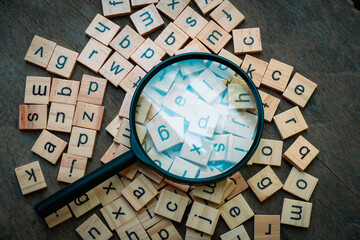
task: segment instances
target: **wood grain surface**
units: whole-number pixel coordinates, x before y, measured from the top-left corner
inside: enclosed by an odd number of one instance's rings
[[[310,202],[314,203],[309,230],[285,225],[281,225],[281,239],[360,239],[360,143],[360,30],[360,12],[354,9],[348,0],[320,0],[316,1],[304,0],[293,1],[283,0],[270,1],[264,0],[232,0],[233,4],[245,15],[245,21],[237,28],[260,27],[263,47],[262,53],[253,55],[268,62],[273,58],[293,66],[296,71],[318,84],[318,88],[302,112],[310,128],[302,135],[321,152],[305,171],[320,179]],[[95,213],[103,220],[98,207],[78,219],[73,218],[50,230],[42,219],[37,216],[33,208],[36,203],[65,186],[57,181],[59,164],[53,165],[30,151],[41,131],[19,131],[18,126],[18,106],[24,102],[25,84],[26,76],[54,76],[41,68],[25,62],[24,57],[32,39],[35,34],[56,42],[60,45],[80,53],[88,41],[85,30],[97,13],[102,13],[101,0],[0,0],[0,165],[0,239],[81,239],[75,229]],[[102,127],[97,137],[93,158],[89,160],[87,173],[101,165],[100,158],[112,142],[112,137],[104,129],[118,112],[125,95],[123,90],[108,84],[104,100],[105,112]],[[22,197],[14,171],[16,167],[39,160],[49,188]],[[284,198],[298,199],[282,189],[261,204],[249,188],[243,194],[255,214],[280,214]],[[292,165],[282,159],[282,166],[273,168],[284,184]],[[266,123],[263,137],[280,140],[280,136],[273,123]],[[242,168],[241,172],[246,180],[263,168],[260,164]],[[82,74],[95,74],[77,63],[72,79],[81,80]],[[228,230],[224,221],[220,219],[213,238],[218,240],[220,235]],[[133,27],[129,17],[116,17],[111,19],[123,28],[127,24]],[[184,237],[186,216],[190,211],[189,207],[181,223],[174,224]],[[294,105],[282,99],[277,113],[290,109]],[[243,224],[252,239],[254,222],[253,218]],[[295,139],[297,135],[283,141],[285,151]],[[153,41],[161,31],[162,28],[148,35]],[[69,134],[55,134],[68,142]],[[277,93],[260,86],[260,89],[279,97]],[[231,40],[225,47],[233,53],[233,45]],[[192,1],[190,6],[199,11]],[[166,25],[170,21],[163,16]]]

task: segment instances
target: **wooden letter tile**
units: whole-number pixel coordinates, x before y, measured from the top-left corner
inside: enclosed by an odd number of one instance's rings
[[[130,139],[130,127],[129,120],[125,118],[123,118],[118,131],[115,137],[114,136],[114,141],[120,144],[122,144],[126,146],[127,147],[131,148]]]
[[[143,36],[163,26],[165,24],[164,23],[161,17],[154,4],[152,4],[146,7],[145,7],[130,15],[130,17],[137,30],[141,36]]]
[[[245,18],[241,12],[230,2],[230,1],[226,0],[220,4],[214,11],[210,13],[210,18],[214,20],[216,22],[224,29],[228,32],[232,31],[232,30],[240,24]]]
[[[114,52],[113,54],[100,69],[99,73],[107,79],[108,79],[116,88],[119,84],[123,79],[131,70],[134,66],[117,52]]]
[[[262,80],[266,70],[268,66],[268,63],[264,61],[254,57],[250,55],[246,55],[242,64],[241,67],[254,83],[257,88],[260,86]]]
[[[210,235],[213,235],[220,215],[220,211],[216,209],[197,202],[194,202],[193,204],[186,223],[186,226],[200,231]]]
[[[218,54],[218,55],[227,59],[231,61],[235,64],[239,66],[242,64],[243,60],[238,57],[224,48],[224,49],[221,50]]]
[[[19,129],[22,130],[33,130],[44,129],[46,128],[47,120],[47,105],[20,105],[19,108]]]
[[[79,55],[77,52],[67,49],[58,45],[57,45],[52,55],[49,63],[46,69],[48,71],[66,78],[69,79],[72,74],[73,71],[76,63],[76,61]]]
[[[180,235],[170,220],[165,219],[155,225],[149,229],[147,231],[149,235],[152,240],[160,240],[167,239],[178,240],[182,240],[182,239]]]
[[[26,79],[25,95],[24,102],[26,104],[43,104],[47,105],[49,102],[51,79],[50,77],[37,77],[27,76]]]
[[[178,50],[184,45],[188,38],[189,38],[187,34],[185,33],[174,24],[173,23],[169,23],[165,29],[161,32],[155,40],[154,42],[166,52],[169,56],[173,56],[177,50]]]
[[[231,83],[227,85],[228,87],[228,100],[229,108],[234,109],[242,110],[251,109],[256,109],[256,103],[252,93],[248,86],[244,86],[243,84],[235,84]]]
[[[76,106],[76,108],[73,121],[73,125],[75,126],[87,128],[100,131],[105,108],[106,107],[102,106],[78,102]]]
[[[197,5],[200,10],[201,11],[204,16],[216,7],[223,1],[221,0],[210,0],[212,1],[206,0],[194,0],[196,5]]]
[[[283,188],[286,191],[304,200],[309,201],[310,198],[317,184],[318,180],[318,179],[314,177],[307,173],[298,171],[296,168],[293,168],[288,176]]]
[[[117,115],[116,115],[114,119],[106,126],[105,130],[113,137],[115,137],[120,127],[122,119]]]
[[[57,180],[61,182],[70,183],[74,182],[85,175],[87,164],[88,159],[85,157],[78,156],[73,154],[63,153],[61,161],[58,175]]]
[[[284,198],[283,206],[282,210],[281,219],[281,224],[285,224],[299,227],[308,228],[310,224],[311,213],[312,209],[312,203]]]
[[[165,55],[165,51],[164,51],[158,46],[149,38],[147,38],[143,43],[134,53],[131,57],[131,59],[143,69],[147,72],[151,70],[156,64],[158,64]]]
[[[156,7],[159,11],[165,15],[173,21],[175,20],[184,9],[184,8],[188,6],[190,2],[190,0],[175,1],[171,0],[160,0]]]
[[[40,165],[38,161],[33,162],[16,168],[15,171],[16,175],[22,194],[24,195],[43,189],[47,187]]]
[[[280,240],[280,215],[255,215],[254,218],[254,240],[260,240],[264,239],[275,240]]]
[[[158,0],[131,0],[131,3],[132,7],[136,8],[144,6],[151,4],[153,4],[154,2],[154,4],[158,3]]]
[[[53,102],[50,107],[49,116],[47,127],[48,130],[70,133],[71,131],[72,124],[75,110],[75,105],[64,104],[60,103]]]
[[[94,214],[89,218],[76,229],[77,233],[85,240],[95,239],[100,240],[106,240],[110,239],[113,235],[103,222],[100,219],[96,214]]]
[[[131,240],[133,239],[146,240],[150,240],[150,239],[145,230],[138,219],[136,218],[134,218],[130,221],[129,221],[118,228],[117,227],[116,231],[120,239],[127,239]]]
[[[271,59],[268,66],[263,78],[262,83],[265,86],[279,92],[284,92],[285,89],[289,81],[294,68],[291,66],[281,62],[274,59]]]
[[[213,21],[212,20],[207,23],[207,24],[200,32],[197,36],[198,40],[199,40],[207,47],[213,52],[216,54],[229,42],[232,36],[223,29],[217,24]]]
[[[99,105],[102,105],[107,83],[106,79],[92,76],[91,75],[83,74],[78,98],[78,101],[88,103]]]
[[[256,53],[258,53],[262,51],[262,46],[260,32],[260,28],[248,28],[244,29],[234,29],[232,32],[233,36],[234,50],[235,54]]]
[[[254,216],[254,214],[252,210],[241,193],[236,196],[229,201],[222,205],[219,209],[222,217],[230,229],[233,229],[241,224],[253,216]]]
[[[97,132],[94,130],[87,129],[73,126],[71,133],[68,150],[68,153],[86,157],[88,158],[92,158],[93,151]]]
[[[317,155],[320,151],[316,148],[302,136],[299,136],[294,142],[286,151],[283,155],[284,158],[288,161],[296,168],[300,171],[304,171],[305,169]]]
[[[129,93],[132,95],[133,95],[137,87],[143,78],[146,74],[146,73],[142,68],[137,65],[128,73],[128,75],[120,82],[119,86],[128,93]]]
[[[47,160],[53,164],[56,164],[60,156],[63,152],[64,151],[66,146],[67,146],[67,142],[63,141],[62,139],[51,133],[45,130],[43,130],[39,137],[33,146],[31,150],[33,152],[37,154]]]
[[[57,44],[54,42],[46,39],[39,36],[35,35],[31,43],[24,59],[28,62],[32,63],[43,68],[46,68],[49,62],[55,48]]]
[[[277,128],[280,134],[282,139],[285,139],[298,133],[307,129],[308,127],[307,123],[306,123],[304,118],[300,111],[299,107],[296,106],[286,111],[281,113],[274,116],[274,121]]]
[[[118,116],[122,118],[125,118],[129,119],[130,109],[132,99],[133,95],[129,93],[126,93],[120,108]]]
[[[130,150],[130,149],[125,146],[124,145],[113,142],[111,145],[101,158],[100,161],[105,164],[106,163],[111,161],[115,158],[125,153]]]
[[[228,200],[232,199],[234,197],[243,191],[248,188],[248,186],[246,182],[242,176],[240,172],[236,172],[236,173],[232,175],[229,179],[235,183],[235,188],[233,190],[226,198]]]
[[[165,189],[163,189],[160,194],[160,196],[154,211],[157,214],[166,218],[168,218],[176,222],[181,222],[183,216],[187,207],[189,199],[180,195],[177,194],[169,191]]]
[[[290,83],[287,87],[285,91],[282,96],[286,99],[302,108],[304,108],[306,104],[315,90],[317,86],[317,84],[313,82],[301,75],[297,73],[296,72]]]
[[[82,51],[79,56],[77,60],[79,62],[93,71],[97,73],[106,60],[110,54],[112,50],[103,44],[92,38],[91,38]]]
[[[164,218],[158,215],[156,215],[154,211],[157,204],[157,200],[158,199],[154,198],[142,208],[138,211],[136,213],[137,217],[141,223],[144,228],[147,229],[151,227],[157,223],[164,219]]]
[[[129,202],[136,211],[140,210],[143,207],[152,199],[158,194],[157,190],[153,187],[152,183],[143,175],[140,175],[139,177],[135,179],[132,183],[125,188],[121,192],[123,195]]]
[[[120,180],[120,179],[116,174],[99,185],[93,189],[98,198],[103,206],[105,206],[108,204],[121,196],[121,192],[124,188],[124,186]]]
[[[262,138],[259,144],[257,149],[253,155],[253,163],[256,164],[261,164],[275,166],[281,166],[282,155],[283,145],[283,141],[274,140],[270,139],[266,139]]]
[[[196,196],[212,202],[220,204],[219,203],[221,202],[227,181],[228,180],[224,180],[220,182],[219,182],[210,183],[203,185],[196,186],[193,192],[194,195]]]
[[[276,111],[280,103],[280,99],[277,98],[260,90],[259,91],[259,92],[262,102],[264,113],[264,117],[265,121],[270,122],[271,122]]]
[[[221,240],[233,240],[237,239],[244,240],[250,240],[250,238],[244,226],[242,225],[239,226],[221,235],[220,236]]]
[[[63,79],[53,78],[51,88],[49,101],[52,102],[70,104],[75,105],[77,101],[80,86],[80,82],[79,81],[67,80]]]
[[[102,5],[103,13],[105,17],[113,17],[126,15],[131,14],[130,0],[123,0],[119,1],[115,0],[111,1],[107,0],[101,0]]]
[[[199,32],[203,29],[208,22],[207,20],[195,11],[189,6],[187,6],[184,11],[182,11],[180,15],[175,19],[174,24],[178,26],[182,31],[186,33],[189,37],[194,39]]]
[[[126,200],[124,197],[120,197],[108,204],[102,208],[100,210],[102,214],[109,226],[111,230],[114,230],[119,227],[125,224],[135,218],[136,218],[135,212],[130,205]]]
[[[211,240],[211,235],[206,234],[197,230],[187,227],[186,226],[186,230],[185,239],[188,240]]]
[[[283,187],[283,185],[281,181],[277,176],[270,166],[267,166],[260,171],[248,180],[247,181],[248,184],[252,190],[259,200],[261,203],[277,191]]]
[[[72,218],[72,215],[70,211],[68,206],[66,205],[60,209],[46,217],[45,216],[45,221],[49,228],[52,228],[69,219]]]
[[[107,46],[108,46],[111,40],[113,39],[120,29],[120,27],[116,24],[99,14],[97,14],[88,27],[85,32],[87,36],[93,38]]]
[[[163,177],[153,170],[149,168],[144,166],[140,166],[138,170],[139,172],[140,173],[141,173],[153,182],[153,183],[160,184],[160,183],[163,179]]]
[[[121,178],[121,180],[123,179],[127,179],[132,181],[138,172],[139,167],[140,163],[138,162],[136,162],[134,163],[125,169],[121,171],[120,172],[121,175],[125,177],[126,178]],[[128,184],[125,184],[123,181],[124,185],[124,186],[128,186]]]
[[[93,190],[91,190],[89,191],[68,204],[68,205],[72,211],[76,218],[78,218],[84,214],[91,210],[100,204],[100,202],[95,193]]]
[[[142,36],[137,33],[137,32],[127,25],[119,32],[119,34],[110,42],[110,46],[122,55],[124,58],[129,59],[130,57],[135,51],[145,40]]]

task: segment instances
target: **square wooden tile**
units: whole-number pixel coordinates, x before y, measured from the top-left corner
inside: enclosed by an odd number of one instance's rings
[[[111,145],[101,158],[100,161],[105,164],[111,161],[117,157],[125,153],[130,150],[129,148],[121,144],[120,144],[113,142]]]
[[[103,16],[99,14],[97,14],[88,27],[85,32],[85,34],[91,38],[93,38],[105,45],[108,46],[110,42],[120,30],[119,26]],[[119,5],[121,5],[120,2]],[[126,3],[121,3],[124,4]]]
[[[259,164],[275,166],[281,166],[282,155],[283,151],[283,141],[262,138],[257,148],[252,157],[253,159],[253,163],[255,164]]]
[[[190,240],[211,240],[211,235],[206,234],[197,230],[187,227],[186,228],[185,239]]]
[[[118,116],[122,118],[126,118],[129,119],[130,109],[131,103],[133,96],[132,94],[128,93],[126,93],[120,108]]]
[[[99,72],[102,76],[109,80],[115,87],[117,87],[127,74],[132,70],[134,66],[127,60],[118,53],[114,52],[113,54],[106,62],[102,67]]]
[[[171,221],[166,219],[163,220],[155,225],[146,231],[152,240],[160,240],[167,239],[178,240],[182,240],[182,238]]]
[[[88,158],[92,158],[93,151],[95,143],[96,137],[97,132],[94,130],[77,127],[74,126],[71,132],[68,150],[68,153],[86,157]]]
[[[140,35],[143,36],[163,26],[164,24],[163,20],[160,15],[154,4],[152,4],[145,7],[130,15],[130,17],[134,25]]]
[[[193,47],[197,47],[196,51],[195,52],[211,53],[209,49],[208,51],[208,48],[203,45],[197,38],[195,38],[187,44],[184,49],[187,48]]]
[[[133,239],[150,240],[150,239],[145,230],[137,218],[134,218],[130,221],[129,221],[116,229],[116,231],[120,239]]]
[[[255,215],[254,218],[254,240],[260,240],[264,239],[275,240],[280,240],[280,215]]]
[[[142,7],[150,4],[154,4],[158,3],[159,0],[131,0],[131,6],[135,8]]]
[[[312,209],[312,203],[284,198],[281,217],[281,224],[283,224],[290,225],[298,227],[309,228]]]
[[[124,197],[120,197],[100,209],[101,212],[111,230],[115,230],[115,229],[120,227],[128,222],[132,221],[136,217],[135,212],[131,206],[126,200]]]
[[[65,104],[53,102],[50,106],[49,117],[47,125],[47,129],[49,130],[63,132],[70,133],[71,131],[72,125],[75,109],[75,105]]]
[[[41,77],[27,76],[26,79],[25,92],[24,103],[27,104],[43,104],[48,105],[49,103],[50,90],[51,82],[51,78],[49,77]]]
[[[282,139],[285,139],[296,134],[305,130],[309,127],[308,126],[299,108],[296,106],[281,113],[274,116],[274,121],[277,128]]]
[[[308,141],[302,136],[299,136],[293,143],[285,152],[283,155],[284,159],[288,161],[296,168],[300,171],[304,171],[306,168],[312,161],[317,155],[320,151],[315,147]]]
[[[239,226],[221,235],[220,236],[221,240],[231,240],[235,239],[246,240],[250,240],[250,238],[244,226],[242,225]]]
[[[318,178],[314,177],[311,175],[307,173],[298,171],[294,166],[288,176],[283,188],[286,191],[308,202],[318,182]]]
[[[122,176],[132,181],[136,175],[137,173],[138,175],[138,171],[140,164],[139,162],[136,162],[134,163],[128,167],[121,171],[120,172],[121,176]],[[124,184],[124,186],[128,186],[126,185]],[[120,178],[123,179],[125,178]]]
[[[174,23],[176,25],[191,38],[194,39],[199,32],[203,29],[208,22],[207,20],[189,6],[187,6],[180,14],[175,20]]]
[[[111,136],[115,137],[119,129],[122,119],[117,115],[116,115],[114,119],[107,125],[105,129]]]
[[[103,15],[106,17],[113,17],[127,15],[131,14],[130,0],[113,1],[105,0],[101,0],[103,12]]]
[[[93,190],[91,190],[86,193],[75,199],[71,202],[68,205],[75,216],[77,218],[81,217],[83,215],[91,210],[100,204],[100,202],[95,193]]]
[[[194,0],[195,3],[199,9],[202,13],[204,15],[205,15],[218,6],[224,0],[214,0],[210,1],[206,0]]]
[[[223,181],[196,186],[195,186],[193,194],[196,196],[215,203],[220,203],[225,190],[225,185],[226,187],[227,180],[223,180]]]
[[[232,30],[240,24],[245,18],[243,14],[229,1],[225,0],[213,11],[210,14],[210,18],[212,19],[219,24],[222,28],[228,32],[232,31]]]
[[[207,47],[213,52],[216,54],[229,42],[232,37],[232,36],[223,29],[217,24],[213,21],[212,20],[207,23],[207,24],[199,33],[196,37],[199,40]]]
[[[49,100],[51,102],[70,104],[75,105],[77,101],[78,95],[79,94],[80,82],[78,81],[68,80],[56,78],[53,78],[52,83]]]
[[[50,72],[58,75],[68,79],[70,78],[74,69],[79,53],[76,52],[65,48],[61,46],[57,45],[51,57],[47,67],[46,70]]]
[[[40,166],[39,161],[35,161],[16,168],[15,169],[16,176],[22,193],[24,195],[43,189],[47,187],[47,185]]]
[[[169,23],[166,27],[158,36],[155,40],[154,42],[166,52],[169,56],[173,56],[177,50],[179,50],[185,43],[188,40],[189,36],[174,24],[173,23]]]
[[[220,215],[220,211],[216,209],[197,202],[194,202],[191,209],[186,222],[186,226],[200,231],[210,235],[213,235]]]
[[[136,211],[140,210],[143,207],[152,199],[158,194],[157,190],[153,187],[152,183],[143,175],[141,175],[137,178],[125,188],[121,191],[122,194],[129,202]]]
[[[102,123],[105,107],[103,106],[95,105],[86,103],[78,102],[76,106],[75,112],[73,120],[73,125],[75,126],[87,128],[95,130],[100,131]]]
[[[139,170],[138,168],[139,173],[143,174],[146,177],[153,182],[157,184],[161,184],[160,183],[163,179],[163,177],[159,174],[153,170],[145,166],[140,165]]]
[[[154,198],[142,208],[138,211],[136,213],[137,218],[138,218],[142,225],[145,229],[148,229],[157,223],[164,219],[164,218],[158,215],[156,215],[154,211],[157,204],[157,200],[158,199]]]
[[[258,53],[262,51],[262,46],[260,32],[260,28],[245,28],[243,29],[235,29],[232,31],[234,47],[234,53],[237,54]]]
[[[47,225],[50,229],[71,218],[72,218],[72,215],[68,206],[67,205],[65,206],[51,214],[44,219]]]
[[[246,55],[242,64],[241,67],[254,83],[257,88],[259,87],[261,83],[266,70],[268,66],[268,63],[264,61],[254,57],[250,55]]]
[[[37,154],[53,164],[56,164],[60,156],[64,151],[67,145],[67,142],[66,142],[60,138],[44,129],[36,141],[31,150],[33,152]]]
[[[146,74],[146,73],[142,68],[137,65],[128,73],[128,75],[120,82],[119,86],[128,93],[129,93],[132,95],[133,95],[137,87],[140,83],[143,78]]]
[[[258,90],[261,98],[264,112],[264,120],[268,122],[271,122],[280,103],[280,99],[277,98],[260,90]]]
[[[96,214],[94,214],[84,222],[77,228],[76,229],[77,233],[85,240],[95,239],[100,240],[106,240],[110,239],[113,235],[110,231],[106,226]]]
[[[74,182],[85,175],[87,164],[88,159],[85,157],[78,156],[73,154],[63,153],[61,161],[58,175],[57,180],[61,182],[69,183],[73,183]]]
[[[130,127],[129,120],[125,118],[123,118],[118,131],[115,137],[114,138],[114,142],[125,145],[127,147],[131,148],[130,139]]]
[[[112,50],[103,44],[92,38],[91,38],[82,51],[79,56],[77,60],[79,62],[90,69],[91,70],[97,73],[98,73],[101,67],[104,63],[111,53]]]
[[[171,0],[160,0],[158,4],[156,6],[157,9],[162,13],[173,21],[177,18],[182,11],[189,5],[190,1],[190,0],[175,1]]]
[[[130,57],[135,51],[145,40],[143,37],[130,27],[130,26],[126,25],[119,33],[110,43],[110,46],[124,57],[127,59],[131,58]]]
[[[242,195],[243,194],[238,194],[238,195],[227,202],[220,207],[219,206],[220,213],[225,222],[230,229],[233,229],[252,217],[254,213],[245,199]]]
[[[33,130],[44,129],[46,128],[47,120],[47,105],[19,105],[19,129],[22,130]]]
[[[231,61],[238,66],[240,66],[242,64],[243,60],[235,55],[224,48],[218,53],[218,55],[227,59]]]
[[[165,51],[164,51],[158,46],[149,38],[148,37],[134,53],[135,54],[131,55],[131,59],[143,69],[147,72],[151,70],[154,66],[158,64],[165,55]]]
[[[93,76],[85,74],[83,74],[80,87],[78,99],[79,102],[89,103],[91,104],[102,105],[104,96],[105,94],[107,83],[106,79]]]
[[[160,194],[159,199],[154,211],[156,214],[172,220],[176,222],[181,222],[187,206],[188,204],[189,199],[180,195],[177,194],[169,191],[165,189],[163,189]]]
[[[242,176],[240,172],[236,172],[228,179],[235,183],[235,187],[231,193],[225,198],[228,200],[232,199],[234,197],[243,191],[248,188],[248,185],[245,180]]]
[[[121,192],[124,188],[124,186],[120,180],[120,179],[116,173],[115,175],[105,181],[97,186],[93,189],[98,198],[103,206],[105,206],[121,196]]]
[[[262,82],[263,85],[269,88],[282,93],[285,89],[289,81],[294,68],[291,66],[287,64],[281,62],[274,59],[271,59],[269,63],[268,67],[264,75]]]
[[[57,44],[54,42],[41,37],[34,34],[34,38],[33,38],[25,57],[25,61],[32,63],[43,68],[46,68]]]
[[[249,179],[247,181],[248,184],[251,189],[259,200],[261,203],[276,192],[283,187],[283,185],[281,181],[277,176],[270,166],[267,166],[253,176]]]
[[[302,108],[304,108],[317,86],[317,84],[306,78],[298,73],[295,73],[295,74],[283,94],[282,97],[295,104]]]

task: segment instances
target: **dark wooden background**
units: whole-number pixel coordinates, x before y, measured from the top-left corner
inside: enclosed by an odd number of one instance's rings
[[[263,0],[259,1],[231,0],[246,17],[245,22],[238,27],[261,27],[263,53],[254,55],[268,62],[272,57],[293,66],[295,70],[318,84],[318,88],[302,112],[309,126],[303,136],[320,150],[320,154],[305,171],[320,179],[311,200],[313,207],[310,229],[303,229],[281,224],[281,239],[360,239],[360,167],[360,97],[360,14],[351,4],[350,0],[299,0],[295,1],[281,0],[273,1]],[[98,208],[77,219],[73,218],[53,229],[49,230],[44,222],[34,213],[33,206],[45,197],[65,186],[56,181],[59,163],[55,166],[35,155],[30,150],[41,131],[18,131],[18,105],[23,104],[25,83],[25,76],[53,76],[43,69],[27,63],[23,60],[34,34],[42,36],[70,49],[80,52],[89,39],[84,32],[96,13],[102,13],[100,0],[0,0],[0,162],[0,239],[79,239],[75,229],[95,212],[103,219]],[[104,129],[118,111],[125,92],[108,84],[104,104],[106,108],[102,129],[97,138],[93,159],[89,161],[87,173],[100,166],[100,158],[112,142],[112,138]],[[14,168],[39,159],[48,185],[47,189],[22,197],[14,172]],[[256,214],[281,214],[283,197],[297,198],[281,190],[261,204],[248,188],[243,194]],[[284,183],[291,168],[290,164],[283,160],[281,168],[273,168]],[[263,137],[281,139],[273,123],[266,123]],[[262,166],[243,167],[241,172],[247,180],[263,167]],[[83,73],[94,74],[77,63],[72,79],[80,80]],[[219,239],[219,235],[228,230],[224,222],[220,220],[213,239]],[[128,17],[118,17],[111,20],[123,27],[127,24],[133,26]],[[277,114],[294,106],[282,99]],[[250,236],[253,237],[253,218],[244,224]],[[182,223],[176,225],[184,237],[186,216]],[[284,142],[284,150],[294,141],[295,136]],[[153,40],[162,30],[158,30],[148,36]],[[69,134],[56,134],[68,142]],[[225,47],[232,52],[232,41]],[[266,89],[264,90],[277,96],[281,96]]]

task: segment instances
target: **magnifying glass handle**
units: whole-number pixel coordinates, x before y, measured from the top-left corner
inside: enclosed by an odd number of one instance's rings
[[[111,177],[120,171],[124,169],[129,166],[137,160],[133,151],[131,150],[116,158],[104,165],[83,177],[52,195],[42,201],[34,206],[35,210],[40,217],[44,218],[48,216],[61,208],[70,202],[81,196],[98,185]]]

